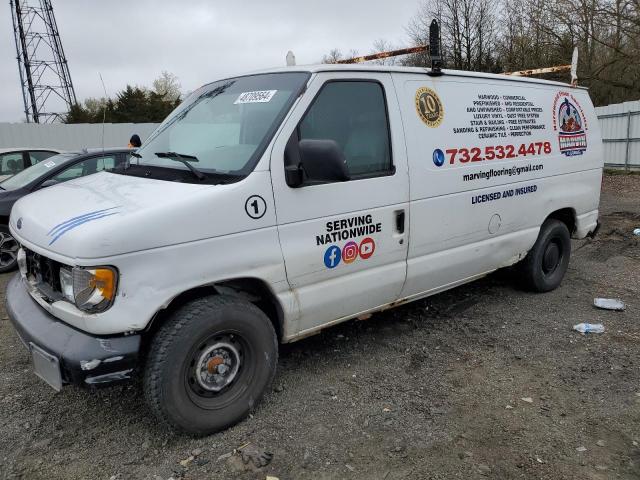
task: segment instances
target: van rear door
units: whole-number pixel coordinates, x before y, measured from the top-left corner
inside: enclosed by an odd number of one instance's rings
[[[279,233],[289,283],[302,314],[296,333],[312,330],[323,324],[392,302],[398,298],[405,280],[408,230],[408,204],[409,198],[407,161],[398,103],[390,74],[375,72],[326,72],[315,75],[308,90],[283,127],[272,152],[271,169]],[[331,182],[308,182],[296,188],[289,187],[285,179],[285,149],[288,141],[310,140],[334,140],[344,155],[350,176],[350,180]]]

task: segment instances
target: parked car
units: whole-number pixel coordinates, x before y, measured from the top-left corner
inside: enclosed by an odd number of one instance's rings
[[[0,181],[4,180],[9,177],[18,173],[25,169],[61,152],[62,151],[56,149],[32,148],[5,148],[0,150]]]
[[[16,256],[19,246],[8,229],[8,223],[11,210],[15,202],[22,197],[40,189],[107,169],[111,169],[123,165],[127,160],[131,151],[127,149],[103,149],[92,151],[62,153],[48,157],[43,161],[39,161],[31,167],[16,174],[0,183],[0,274],[17,268]],[[33,158],[31,150],[28,155]]]
[[[581,239],[597,231],[603,150],[597,116],[587,89],[549,81],[461,71],[432,72],[423,68],[326,65],[280,69],[216,81],[195,91],[147,138],[128,168],[99,174],[29,195],[13,206],[9,229],[22,246],[18,258],[21,272],[7,284],[7,313],[30,352],[36,373],[58,391],[67,383],[89,386],[106,385],[141,375],[146,400],[161,423],[194,434],[206,434],[230,426],[252,412],[274,377],[280,343],[295,341],[342,322],[457,287],[503,267],[517,265],[518,280],[537,293],[558,288],[568,268],[572,237]]]

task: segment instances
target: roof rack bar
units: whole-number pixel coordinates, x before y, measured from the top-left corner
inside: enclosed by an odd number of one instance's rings
[[[337,64],[349,64],[362,63],[367,61],[376,60],[397,56],[416,53],[429,52],[429,45],[422,45],[420,46],[412,47],[390,51],[385,52],[381,52],[371,55],[363,56],[340,60],[335,62]]]
[[[555,66],[536,69],[532,69],[510,72],[504,72],[503,75],[517,76],[521,76],[525,77],[532,76],[549,73],[554,73],[561,72],[570,71],[572,66],[570,65],[558,65],[560,66]]]

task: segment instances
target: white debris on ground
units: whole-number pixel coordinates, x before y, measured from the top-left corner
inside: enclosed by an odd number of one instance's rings
[[[604,325],[600,324],[579,323],[573,326],[573,330],[577,331],[582,334],[593,333],[604,333],[605,329]]]
[[[618,299],[602,298],[594,298],[594,306],[601,309],[619,311],[625,311],[625,305],[623,301]]]

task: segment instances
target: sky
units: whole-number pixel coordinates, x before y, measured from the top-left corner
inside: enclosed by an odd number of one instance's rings
[[[355,49],[361,54],[369,53],[375,40],[382,38],[400,47],[408,45],[405,28],[418,8],[419,0],[325,0],[321,2],[307,2],[299,0],[280,0],[273,2],[250,0],[231,2],[196,0],[51,0],[78,101],[104,95],[99,73],[103,77],[108,96],[113,96],[127,85],[150,86],[163,70],[178,76],[183,92],[189,92],[205,83],[231,75],[268,67],[284,66],[287,51],[293,50],[298,64],[316,63],[334,47],[346,52]],[[0,15],[0,122],[24,122],[24,109],[20,85],[9,2],[4,3]],[[39,0],[21,0],[34,3]]]

